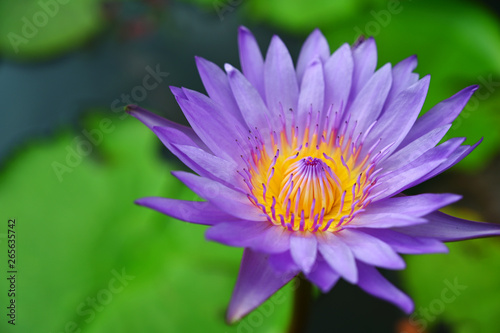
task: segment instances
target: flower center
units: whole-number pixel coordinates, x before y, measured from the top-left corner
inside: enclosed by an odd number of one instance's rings
[[[382,152],[370,158],[371,149],[360,158],[362,145],[361,132],[354,136],[355,131],[346,134],[349,120],[338,130],[333,129],[328,118],[324,119],[324,130],[319,134],[319,117],[314,127],[310,126],[311,115],[310,113],[304,131],[299,133],[299,128],[295,126],[288,127],[285,120],[281,132],[263,133],[251,133],[254,137],[252,152],[248,159],[243,158],[247,165],[240,174],[249,188],[248,199],[266,215],[270,223],[281,226],[291,231],[332,232],[339,231],[370,203],[370,191],[376,183],[375,162]],[[271,139],[266,141],[262,140],[267,133]]]
[[[320,213],[323,207],[326,213],[330,212],[334,204],[339,188],[338,181],[329,166],[319,158],[309,156],[299,160],[288,167],[281,183],[281,190],[278,198],[281,203],[287,207],[287,216],[289,213],[298,214],[303,211],[305,219]]]

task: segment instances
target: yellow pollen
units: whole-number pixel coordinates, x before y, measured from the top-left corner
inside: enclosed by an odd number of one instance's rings
[[[351,139],[325,132],[319,137],[316,132],[312,135],[306,130],[303,140],[298,140],[297,128],[292,128],[290,141],[285,130],[273,135],[269,149],[264,144],[257,150],[253,152],[248,172],[249,199],[266,214],[270,222],[292,231],[333,232],[338,231],[368,204],[369,193],[375,182],[370,178],[374,168],[368,161],[368,156],[360,161],[359,157],[361,145],[355,146]]]

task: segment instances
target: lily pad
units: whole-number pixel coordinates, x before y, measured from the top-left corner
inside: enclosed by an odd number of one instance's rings
[[[101,0],[81,0],[77,1],[63,0],[26,0],[22,1],[0,1],[0,51],[2,55],[14,58],[23,59],[42,58],[56,55],[74,48],[85,42],[102,28],[103,20],[101,9]]]
[[[204,331],[209,332],[241,332],[240,325],[248,325],[256,332],[281,332],[286,325],[291,301],[290,287],[286,287],[279,296],[288,300],[282,304],[272,297],[255,315],[234,326],[226,326],[224,316],[238,272],[242,251],[206,241],[203,235],[205,227],[177,221],[154,211],[132,204],[135,199],[145,196],[162,196],[196,200],[196,196],[171,175],[168,171],[182,167],[174,162],[166,162],[161,158],[159,141],[144,125],[130,117],[123,118],[102,114],[93,114],[79,132],[64,131],[54,138],[32,143],[10,160],[0,173],[3,232],[9,219],[16,219],[17,313],[15,326],[7,324],[5,318],[0,324],[2,332],[174,332]],[[0,304],[9,304],[7,292],[1,292]],[[0,238],[0,252],[7,253],[7,242]],[[1,279],[0,290],[8,290],[8,280]],[[2,260],[0,270],[5,273],[7,260]]]

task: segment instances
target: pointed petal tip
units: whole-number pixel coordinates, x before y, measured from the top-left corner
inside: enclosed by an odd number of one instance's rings
[[[463,90],[469,90],[473,93],[474,92],[481,87],[479,86],[481,85],[475,84],[477,85],[472,85],[468,87],[467,87]]]
[[[136,119],[139,115],[140,114],[146,114],[150,113],[149,111],[135,104],[129,104],[124,107],[124,111],[130,115],[136,117]]]
[[[195,62],[199,70],[199,67],[203,66],[203,67],[211,63],[210,61],[200,56],[195,56]]]
[[[321,38],[321,39],[325,38],[322,32],[321,31],[317,26],[310,34],[309,38],[313,37],[314,38]]]
[[[145,199],[148,199],[146,198],[141,198],[134,200],[134,204],[141,206],[145,206]]]
[[[408,300],[403,304],[401,304],[401,308],[405,313],[405,314],[409,315],[413,313],[415,309],[415,307],[414,303],[412,299],[408,297]]]
[[[224,66],[224,68],[227,74],[230,75],[234,75],[234,74],[236,70],[231,64],[227,63],[225,63]]]
[[[124,111],[125,111],[130,114],[134,111],[138,109],[138,106],[134,104],[129,104],[124,107]]]
[[[237,311],[237,309],[233,309],[229,307],[226,311],[226,313],[225,320],[228,325],[232,325],[236,323],[242,319],[246,314],[241,312]]]
[[[251,32],[246,26],[242,25],[241,24],[238,28],[238,32],[244,34],[242,33],[246,33],[251,34]]]

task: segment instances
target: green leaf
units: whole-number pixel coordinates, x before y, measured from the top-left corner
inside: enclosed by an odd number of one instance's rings
[[[205,227],[177,221],[151,210],[132,204],[135,199],[146,196],[160,196],[196,200],[196,196],[168,172],[181,166],[160,159],[159,140],[136,119],[99,115],[91,116],[82,130],[77,133],[66,131],[54,138],[34,142],[14,157],[0,174],[0,197],[3,226],[0,233],[6,231],[8,218],[16,218],[17,255],[16,296],[17,311],[16,326],[7,325],[5,317],[0,324],[1,332],[186,332],[202,330],[208,332],[238,332],[239,326],[225,326],[224,315],[238,273],[241,250],[206,241],[203,236]],[[271,298],[266,305],[239,325],[248,325],[257,332],[281,332],[286,325],[291,303],[290,287],[284,287],[281,297],[287,300],[284,305]],[[8,280],[2,279],[0,283],[0,304],[7,305]],[[0,239],[0,253],[6,255],[7,245],[5,239]],[[5,273],[7,260],[1,260],[0,270]],[[55,172],[54,167],[58,162],[63,171]]]
[[[500,243],[497,238],[472,240],[448,244],[450,254],[441,254],[406,257],[407,269],[401,272],[408,290],[416,305],[414,314],[410,317],[418,330],[434,326],[442,320],[452,326],[452,331],[460,333],[496,333],[500,322],[497,311],[500,288],[498,281],[500,274]]]
[[[101,11],[101,0],[26,0],[22,1],[0,1],[0,53],[5,56],[25,59],[47,57],[64,52],[79,46],[101,29],[103,22]]]

